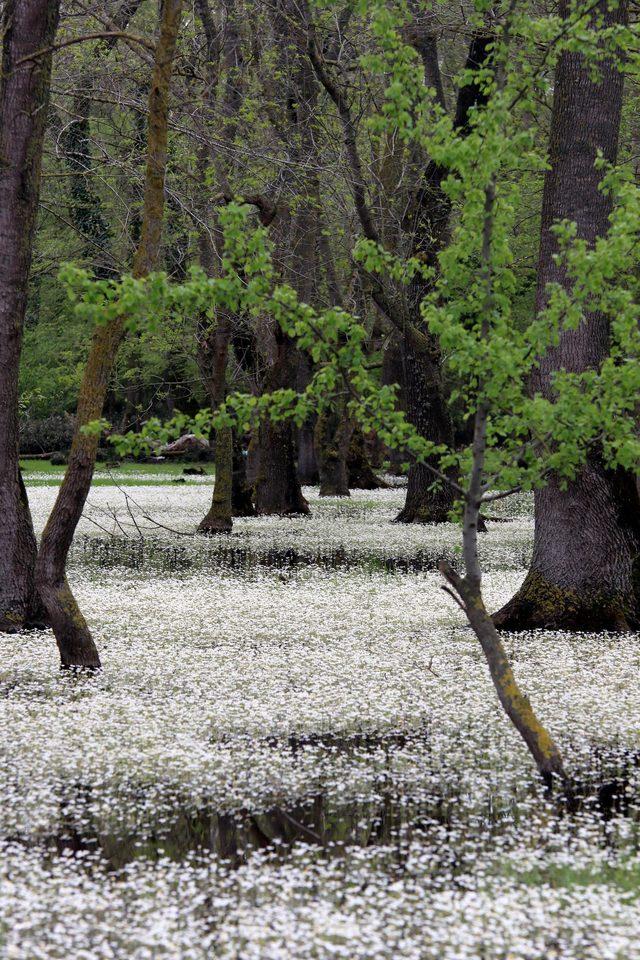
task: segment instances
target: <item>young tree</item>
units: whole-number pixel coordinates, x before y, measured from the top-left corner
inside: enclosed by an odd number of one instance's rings
[[[109,379],[117,353],[126,331],[126,315],[120,314],[96,325],[79,393],[76,424],[67,470],[43,534],[36,563],[36,587],[45,607],[55,634],[63,666],[100,667],[100,660],[96,646],[66,578],[67,555],[91,485],[98,444],[98,434],[89,427],[101,418]],[[167,156],[167,138],[170,82],[182,10],[182,0],[164,0],[149,97],[147,162],[141,234],[133,265],[134,277],[146,277],[158,263],[164,210],[164,186]]]
[[[59,19],[59,2],[55,0],[6,0],[2,15],[2,74],[0,92],[0,290],[0,631],[15,631],[42,622],[42,614],[34,587],[36,544],[27,498],[19,467],[18,412],[18,376],[36,217],[39,199],[43,144],[49,99],[53,44]]]

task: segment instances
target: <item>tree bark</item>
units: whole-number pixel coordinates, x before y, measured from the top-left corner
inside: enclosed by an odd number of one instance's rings
[[[453,427],[445,391],[442,381],[442,369],[439,355],[432,357],[416,352],[407,341],[402,343],[407,418],[424,438],[452,447],[453,441]],[[453,487],[438,481],[434,481],[434,475],[424,463],[412,463],[409,468],[407,491],[404,507],[396,518],[396,522],[407,523],[441,523],[447,520],[453,507],[455,497]]]
[[[43,613],[35,588],[34,575],[37,547],[25,488],[20,474],[18,424],[19,368],[36,218],[39,199],[43,145],[49,97],[52,57],[50,52],[29,61],[28,56],[53,45],[59,17],[59,3],[51,0],[6,0],[2,21],[2,83],[0,93],[0,507],[0,630],[12,632],[30,626],[42,625]]]
[[[359,425],[355,424],[352,430],[347,458],[348,484],[350,489],[363,489],[370,490],[387,488],[388,484],[376,475],[368,458],[363,431]]]
[[[299,51],[295,33],[290,29],[296,7],[287,0],[274,4],[271,14],[275,34],[282,43],[282,53],[287,69],[283,71],[287,80],[282,89],[282,106],[290,120],[291,160],[302,169],[316,155],[313,134],[314,112],[317,90],[312,71],[304,51]],[[257,514],[309,514],[309,506],[303,495],[297,472],[294,428],[290,420],[279,422],[268,421],[260,424],[258,432],[259,466],[255,487],[255,506]],[[303,302],[310,302],[313,296],[315,279],[315,260],[318,218],[317,214],[318,182],[317,173],[312,169],[304,177],[295,212],[289,211],[278,219],[279,239],[278,247],[284,264],[283,274]],[[294,340],[285,335],[279,327],[274,330],[273,358],[265,379],[265,391],[270,392],[282,388],[295,388],[299,365],[299,354]]]
[[[255,481],[255,506],[257,515],[289,515],[309,513],[309,506],[302,492],[296,469],[293,427],[290,421],[275,422],[268,419],[260,423],[257,434],[257,473]],[[276,349],[275,358],[268,371],[265,383],[266,392],[289,386],[294,382],[297,359],[295,348],[289,337],[275,329]]]
[[[408,337],[401,339],[401,348],[407,419],[427,439],[450,448],[454,447],[454,432],[447,391],[443,377],[440,350],[436,340],[424,331],[429,341],[428,348],[417,351]],[[421,184],[410,209],[410,222],[404,225],[413,237],[412,254],[437,269],[439,254],[449,241],[451,204],[441,185],[446,171],[428,160]],[[452,486],[434,481],[434,476],[424,464],[412,463],[409,468],[406,501],[395,522],[410,523],[439,523],[447,521],[456,499]],[[417,37],[415,43],[423,59],[426,82],[435,89],[443,107],[444,103],[435,36]],[[453,125],[461,132],[466,132],[471,109],[485,101],[486,97],[472,81],[459,89]],[[482,34],[472,37],[465,66],[467,70],[477,69],[485,62],[492,37]],[[410,323],[417,329],[423,328],[420,311],[421,302],[428,291],[422,279],[418,278],[410,287],[409,298]],[[437,458],[432,461],[432,466],[438,467]]]
[[[205,102],[205,118],[209,124],[214,124],[216,116],[216,97],[221,72],[226,76],[221,101],[223,123],[220,139],[223,148],[215,150],[210,144],[204,144],[200,155],[203,183],[208,172],[213,172],[223,195],[233,195],[229,180],[229,169],[222,161],[226,154],[233,155],[233,145],[242,98],[243,58],[239,15],[234,3],[223,4],[224,24],[222,30],[217,28],[208,0],[197,0],[197,9],[207,42]],[[244,461],[231,428],[222,427],[215,430],[215,483],[210,510],[199,525],[199,531],[206,534],[227,533],[232,530],[234,515],[252,515],[254,511],[244,476]],[[212,409],[217,410],[225,399],[229,349],[234,329],[240,326],[238,317],[231,316],[227,311],[218,310],[213,327],[207,318],[198,349],[199,363]],[[199,239],[202,265],[211,278],[219,273],[223,250],[223,239],[218,219],[209,202],[204,203]],[[211,223],[211,232],[204,225]]]
[[[247,459],[244,452],[242,439],[235,429],[233,435],[232,464],[232,517],[243,517],[256,516],[252,498],[252,487],[248,480]]]
[[[346,411],[343,404],[338,404],[334,407],[320,412],[316,421],[315,442],[319,467],[320,485],[319,493],[321,497],[330,496],[345,497],[350,496],[347,460],[353,425],[346,415]]]
[[[63,667],[100,667],[100,661],[96,645],[66,579],[66,564],[68,553],[90,489],[98,445],[98,436],[84,433],[83,427],[101,417],[109,380],[118,350],[125,333],[125,317],[119,317],[95,328],[79,392],[75,432],[69,457],[69,464],[42,538],[36,564],[36,584],[50,619],[57,641]],[[138,278],[146,276],[156,265],[159,258],[164,208],[164,186],[167,152],[168,106],[171,75],[181,16],[182,0],[164,0],[159,38],[156,47],[148,111],[147,157],[141,236],[134,260],[133,275]]]
[[[622,470],[609,471],[595,454],[565,491],[554,477],[547,487],[535,493],[535,527],[533,557],[527,577],[517,595],[494,616],[495,623],[502,629],[624,630],[640,626],[640,502],[634,476]],[[618,65],[608,58],[599,64],[599,82],[594,81],[591,68],[579,53],[563,52],[556,70],[549,152],[550,166],[545,177],[543,200],[536,311],[545,308],[548,282],[570,284],[561,265],[553,261],[558,246],[550,229],[554,223],[565,218],[577,224],[578,236],[591,244],[607,231],[612,200],[599,189],[601,173],[594,167],[598,149],[611,164],[616,161],[623,93],[623,77]],[[547,396],[552,395],[552,376],[559,369],[579,372],[598,368],[609,351],[609,328],[607,318],[596,312],[587,314],[578,329],[562,332],[559,345],[544,357],[531,387]],[[603,2],[597,12],[604,14],[605,27],[626,20],[625,4],[612,9]]]
[[[316,485],[319,481],[319,473],[314,441],[315,426],[317,418],[313,415],[297,430],[297,472],[301,485]],[[301,393],[308,385],[312,376],[312,362],[308,354],[300,352],[299,357],[299,364],[297,378],[297,388]]]
[[[210,509],[199,525],[199,532],[210,535],[231,532],[233,524],[232,517],[233,455],[233,432],[231,427],[217,427],[215,431],[215,482]],[[199,361],[212,408],[216,410],[224,401],[226,390],[226,375],[230,337],[230,319],[224,311],[219,311],[216,326],[202,339],[199,350]]]

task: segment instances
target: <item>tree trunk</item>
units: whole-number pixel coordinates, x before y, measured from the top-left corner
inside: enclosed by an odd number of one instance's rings
[[[310,65],[293,24],[297,7],[291,0],[278,0],[269,9],[274,32],[279,41],[282,60],[282,80],[278,93],[283,115],[287,119],[291,166],[285,174],[289,177],[294,166],[299,168],[300,184],[295,184],[294,204],[283,210],[276,223],[277,237],[275,246],[283,265],[282,278],[291,285],[302,302],[313,303],[316,280],[316,249],[318,230],[318,207],[319,185],[316,167],[315,114],[317,88]],[[309,514],[309,506],[303,495],[297,472],[295,436],[292,421],[260,423],[258,434],[260,463],[255,488],[255,506],[257,514]],[[271,349],[272,359],[264,383],[265,392],[296,387],[300,365],[300,356],[294,339],[285,335],[276,323]]]
[[[298,430],[297,439],[298,456],[297,461],[297,473],[301,484],[310,486],[319,483],[319,470],[314,439],[316,425],[314,420],[311,418]]]
[[[2,84],[0,94],[0,297],[0,631],[11,631],[42,624],[42,613],[34,584],[34,575],[37,547],[25,488],[20,474],[18,425],[19,367],[36,217],[39,199],[42,154],[51,76],[51,52],[28,61],[29,55],[53,45],[58,22],[59,3],[51,0],[6,0],[2,22]]]
[[[98,437],[84,433],[83,427],[101,417],[110,375],[125,331],[125,317],[118,318],[97,326],[93,334],[89,355],[80,386],[75,430],[67,470],[43,534],[36,564],[36,584],[54,630],[63,666],[100,667],[100,659],[90,632],[66,579],[67,556],[90,489],[98,444]],[[145,276],[158,264],[164,208],[164,184],[167,154],[168,105],[171,74],[181,16],[182,0],[164,0],[149,97],[147,159],[141,236],[134,260],[133,275],[139,278]]]
[[[232,489],[232,517],[244,517],[255,516],[256,511],[253,505],[252,494],[252,487],[248,480],[247,469],[247,458],[244,452],[242,439],[235,430],[233,436],[233,448],[232,452],[233,460]]]
[[[310,513],[308,503],[302,494],[296,470],[294,445],[291,425],[287,423],[274,423],[269,420],[259,426],[259,463],[255,498],[256,512],[260,515],[289,515]]]
[[[475,414],[471,470],[464,505],[462,540],[465,575],[461,577],[445,559],[438,566],[453,590],[445,588],[462,608],[482,648],[498,698],[507,716],[523,739],[534,759],[541,775],[550,789],[555,778],[566,784],[568,780],[560,751],[552,737],[537,717],[527,697],[520,688],[497,630],[486,610],[482,594],[482,571],[478,550],[478,524],[483,491],[489,405],[481,400]],[[490,254],[490,239],[486,245],[482,265],[489,277],[488,258]]]
[[[386,488],[387,484],[375,474],[367,455],[364,435],[360,426],[356,424],[352,431],[347,459],[348,479],[348,485],[350,489],[361,489],[370,490]]]
[[[442,370],[442,361],[439,344],[425,331],[431,342],[430,349],[417,352],[407,336],[401,342],[407,418],[425,439],[453,448],[454,432]],[[438,255],[449,241],[451,202],[441,187],[445,171],[432,161],[428,161],[420,187],[415,196],[409,214],[409,226],[413,237],[412,256],[419,256],[424,262],[437,269]],[[424,464],[412,463],[409,469],[407,492],[404,508],[396,518],[396,522],[411,523],[438,523],[447,521],[456,497],[452,486],[434,481],[434,476]],[[435,89],[443,108],[444,103],[435,36],[420,37],[416,45],[423,59],[426,82]],[[486,94],[472,80],[459,89],[453,125],[463,133],[468,125],[470,110],[486,101]],[[493,37],[484,33],[472,37],[465,66],[467,70],[476,70],[486,62]],[[423,326],[420,310],[421,303],[428,290],[420,277],[410,285],[409,299],[410,323],[420,330]],[[436,458],[431,465],[439,466]]]
[[[422,436],[432,441],[453,446],[453,430],[451,417],[443,384],[440,360],[415,352],[406,340],[403,344],[403,353],[407,418]],[[436,480],[426,465],[421,463],[412,463],[409,468],[407,492],[404,507],[396,518],[396,522],[409,523],[440,523],[446,521],[453,507],[455,497],[453,487]],[[432,466],[439,467],[436,457]]]
[[[316,485],[319,481],[319,473],[314,440],[315,426],[317,418],[312,416],[297,430],[297,473],[301,484],[308,485]],[[296,388],[300,393],[309,385],[312,375],[312,361],[308,354],[301,352],[299,362]]]
[[[204,183],[212,173],[222,193],[232,194],[228,176],[230,171],[223,161],[227,153],[231,154],[242,97],[243,58],[239,17],[235,4],[224,4],[224,29],[218,30],[208,0],[198,0],[197,9],[207,42],[207,60],[205,94],[205,117],[210,125],[216,121],[216,96],[221,72],[225,75],[221,107],[223,122],[221,133],[222,151],[213,149],[211,144],[203,143],[200,153],[201,178]],[[199,364],[212,409],[216,411],[223,403],[226,395],[227,366],[233,328],[238,325],[238,318],[223,310],[218,310],[212,327],[210,318],[204,318],[204,332],[199,341]],[[215,429],[215,484],[210,508],[197,529],[205,534],[228,533],[233,529],[234,440],[232,427],[220,427]],[[201,263],[210,278],[219,275],[223,251],[223,238],[217,215],[207,198],[201,212],[202,225],[199,238]]]
[[[640,502],[634,476],[620,470],[607,470],[598,456],[592,456],[577,478],[563,491],[556,479],[535,495],[535,530],[533,555],[529,572],[519,592],[493,619],[500,628],[511,630],[538,628],[577,630],[623,630],[640,626]],[[556,73],[549,153],[550,167],[546,173],[543,200],[536,311],[545,308],[547,283],[570,283],[561,266],[553,261],[558,248],[550,227],[564,218],[577,223],[578,236],[591,244],[607,231],[611,199],[599,189],[601,174],[595,166],[598,149],[611,164],[616,160],[623,92],[623,75],[613,62],[605,59],[599,66],[600,82],[594,82],[591,67],[578,52],[563,52]],[[560,369],[578,372],[598,368],[608,353],[609,333],[607,317],[590,312],[578,329],[563,332],[559,342],[542,360],[531,388],[551,396],[553,372]],[[601,5],[605,26],[627,19],[623,4],[614,10]]]
[[[335,408],[322,411],[318,416],[315,431],[315,437],[320,479],[319,496],[349,497],[347,458],[353,427],[347,416],[343,404],[338,404]]]
[[[233,432],[231,427],[218,427],[215,431],[215,482],[210,509],[199,525],[198,531],[206,534],[227,533],[232,531]],[[224,401],[226,390],[226,376],[231,327],[231,320],[224,311],[219,311],[216,326],[201,339],[199,347],[199,362],[212,409],[216,410]]]
[[[289,421],[274,422],[268,419],[259,424],[257,435],[257,453],[258,463],[255,484],[255,506],[257,515],[288,515],[309,513],[309,506],[302,493],[296,469],[293,424]],[[293,342],[278,327],[275,331],[276,352],[275,358],[268,371],[264,387],[267,392],[290,386],[295,382],[295,371],[297,356]]]
[[[247,450],[246,471],[246,475],[247,483],[254,493],[260,470],[260,447],[259,443],[258,430],[254,429],[251,433]]]
[[[233,430],[229,427],[217,427],[215,437],[215,483],[210,509],[198,526],[198,531],[205,534],[228,533],[232,531],[232,487],[233,465]]]

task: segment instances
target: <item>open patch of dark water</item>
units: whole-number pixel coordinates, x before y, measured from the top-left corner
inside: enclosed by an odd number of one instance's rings
[[[634,852],[640,847],[640,800],[631,785],[637,782],[636,772],[640,766],[640,753],[594,746],[585,777],[578,777],[569,790],[558,789],[551,795],[533,781],[522,797],[487,798],[480,807],[464,794],[463,781],[442,783],[440,790],[416,797],[381,779],[381,789],[372,796],[343,802],[324,792],[262,810],[243,809],[230,812],[207,808],[194,809],[187,798],[176,799],[170,815],[164,814],[161,821],[139,833],[79,827],[62,814],[62,825],[58,835],[49,839],[48,846],[57,854],[97,853],[110,869],[116,870],[139,858],[180,860],[193,853],[208,853],[237,868],[256,851],[267,851],[279,858],[286,858],[294,845],[302,843],[319,849],[326,856],[341,857],[349,847],[379,847],[401,869],[414,842],[429,848],[435,869],[441,867],[447,875],[463,873],[481,848],[489,849],[497,839],[518,830],[518,823],[544,804],[547,816],[563,821],[577,837],[587,817],[600,825],[602,847],[610,843],[607,825],[613,817],[627,817],[635,825],[627,840]],[[342,738],[330,735],[263,741],[276,750],[303,750],[309,746],[335,752],[355,752],[402,749],[415,738],[415,734],[390,733],[379,736],[357,735]],[[77,783],[72,787],[76,795],[86,789]]]
[[[237,545],[225,540],[197,541],[197,550],[194,545],[176,544],[158,540],[128,540],[124,538],[85,537],[76,549],[76,556],[85,564],[105,569],[120,567],[141,571],[152,569],[160,572],[175,573],[202,570],[215,570],[219,572],[240,573],[253,570],[281,573],[311,567],[332,570],[360,569],[371,573],[412,574],[437,570],[439,562],[444,559],[456,567],[460,559],[454,552],[420,550],[411,555],[383,556],[377,553],[339,547],[332,549],[320,546],[315,550],[300,550],[293,547],[258,549]],[[521,555],[515,556],[510,564],[515,569],[524,568],[529,559],[524,550]]]

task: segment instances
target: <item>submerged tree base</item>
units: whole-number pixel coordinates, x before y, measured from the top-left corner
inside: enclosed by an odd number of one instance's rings
[[[574,632],[629,632],[638,628],[640,621],[636,604],[630,598],[619,595],[606,595],[600,591],[563,588],[551,582],[536,571],[530,571],[518,593],[492,617],[493,623],[501,630],[513,632],[535,629],[560,630]]]

